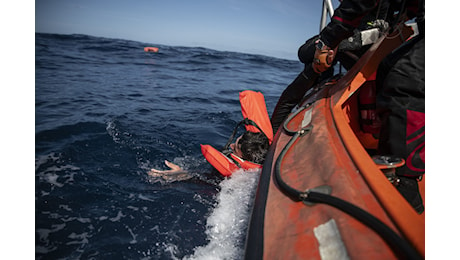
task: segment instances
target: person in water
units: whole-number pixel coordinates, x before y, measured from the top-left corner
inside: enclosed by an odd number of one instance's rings
[[[266,154],[268,150],[269,146],[269,141],[265,134],[259,132],[255,132],[247,131],[236,139],[235,143],[230,144],[230,148],[233,154],[245,160],[260,164],[264,162]],[[167,181],[173,181],[190,179],[192,177],[187,171],[183,169],[179,166],[169,161],[165,160],[165,165],[170,168],[167,170],[161,170],[152,168],[147,174],[154,177],[160,177]]]

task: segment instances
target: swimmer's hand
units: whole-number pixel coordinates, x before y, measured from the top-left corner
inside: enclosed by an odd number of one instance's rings
[[[179,166],[173,163],[166,160],[165,159],[165,164],[171,169],[169,170],[159,170],[152,168],[148,173],[149,175],[154,176],[162,176],[170,174],[174,174],[185,173],[187,172],[184,170]]]

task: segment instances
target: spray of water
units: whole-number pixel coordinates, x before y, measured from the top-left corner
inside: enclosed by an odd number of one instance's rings
[[[186,256],[183,260],[191,260],[198,259],[203,260],[210,259],[214,260],[219,259],[241,259],[243,254],[243,250],[249,218],[250,209],[254,200],[254,196],[260,172],[260,170],[246,171],[241,170],[232,174],[230,178],[223,180],[220,185],[221,189],[218,195],[216,204],[207,220],[206,233],[209,244],[195,248],[194,254],[190,256]]]

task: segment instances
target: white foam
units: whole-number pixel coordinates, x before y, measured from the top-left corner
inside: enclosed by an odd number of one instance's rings
[[[121,218],[127,216],[125,215],[120,211],[118,211],[117,216],[112,218],[109,218],[109,220],[113,222],[118,222]]]
[[[60,204],[62,205],[59,205],[60,210],[61,208],[67,211],[71,212],[72,210],[69,206],[65,204]]]
[[[112,119],[106,123],[106,130],[107,132],[112,138],[115,143],[120,143],[121,140],[119,136],[119,132],[117,131],[117,127],[115,121]]]
[[[153,202],[157,202],[156,201],[155,199],[152,199],[144,195],[140,194],[138,196],[139,199]]]
[[[53,228],[51,229],[47,229],[41,228],[43,229],[37,229],[36,231],[39,235],[39,237],[40,241],[45,242],[48,240],[48,237],[50,233],[53,233],[61,230],[65,228],[66,224],[54,224],[50,226]]]
[[[55,188],[62,188],[66,184],[72,184],[74,181],[74,176],[82,171],[80,168],[69,164],[56,166],[56,164],[61,164],[60,157],[54,153],[51,154],[40,156],[36,159],[36,163],[35,168],[37,173],[38,168],[43,168],[37,174],[40,183],[47,183],[51,184],[51,191]],[[48,195],[50,192],[41,191],[42,196]],[[51,166],[44,166],[49,163]]]
[[[82,234],[77,234],[73,232],[67,237],[75,240],[66,243],[66,245],[81,244],[82,246],[88,244],[89,240],[87,239],[93,237],[86,232],[80,233]]]
[[[57,180],[59,176],[60,175],[58,175],[54,173],[49,173],[47,174],[43,174],[41,177],[43,178],[39,179],[47,182],[57,187],[63,187],[64,185],[63,183],[59,183]]]
[[[126,225],[124,225],[125,227],[131,235],[132,236],[132,240],[128,243],[132,244],[136,244],[137,243],[137,239],[136,239],[138,235],[133,232],[133,230]]]
[[[59,157],[59,156],[54,153],[50,153],[50,154],[42,156],[38,156],[35,160],[35,170],[37,171],[39,167],[49,161],[49,160],[54,161],[58,161]]]
[[[252,205],[260,171],[240,171],[233,173],[231,178],[226,179],[221,182],[221,190],[217,197],[217,202],[215,206],[207,220],[206,230],[206,234],[209,241],[207,245],[195,248],[194,254],[183,259],[210,259],[214,260],[219,259],[238,259],[242,257],[246,229],[249,221],[249,212]]]

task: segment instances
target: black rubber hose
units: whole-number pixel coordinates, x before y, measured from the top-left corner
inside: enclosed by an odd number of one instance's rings
[[[300,196],[303,192],[297,190],[288,185],[282,178],[280,174],[281,174],[281,162],[282,162],[285,155],[290,148],[295,142],[300,135],[300,131],[296,133],[295,133],[280,153],[276,161],[275,166],[275,171],[274,176],[276,181],[280,188],[287,196],[296,201],[300,201],[302,200]]]
[[[360,208],[346,201],[328,194],[324,194],[312,191],[308,193],[305,199],[306,201],[310,202],[327,204],[336,208],[350,215],[373,230],[385,240],[391,248],[395,249],[399,256],[405,256],[405,259],[423,259],[414,248],[406,241],[385,224],[374,216]]]
[[[313,129],[311,125],[301,131],[300,131],[293,136],[282,150],[276,161],[274,178],[281,190],[292,199],[296,201],[301,201],[327,204],[336,208],[348,214],[364,224],[373,230],[385,240],[389,246],[395,250],[397,254],[405,257],[402,259],[423,259],[418,253],[407,241],[403,239],[385,224],[374,216],[360,208],[346,201],[331,195],[310,191],[302,192],[288,185],[281,177],[281,163],[283,160],[286,153],[299,137]]]

